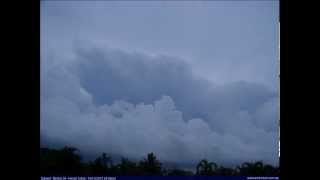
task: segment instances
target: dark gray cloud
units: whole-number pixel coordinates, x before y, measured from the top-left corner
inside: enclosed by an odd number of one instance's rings
[[[80,45],[75,49],[73,58],[67,59],[63,56],[42,56],[41,81],[41,132],[43,137],[75,145],[85,152],[99,153],[103,151],[111,153],[116,153],[133,158],[138,158],[152,151],[157,153],[160,159],[167,161],[183,161],[192,163],[204,158],[227,164],[253,160],[263,160],[269,163],[276,164],[278,160],[277,152],[278,138],[277,130],[278,98],[277,93],[260,84],[242,81],[221,85],[214,84],[193,74],[191,66],[179,58],[159,55],[152,56],[137,52],[127,52],[123,50],[99,47],[93,48],[85,48]]]
[[[172,2],[154,1],[150,2],[146,1],[132,2],[124,1],[120,2],[114,1],[56,1],[44,1],[41,5],[41,45],[46,54],[55,51],[60,54],[69,54],[72,42],[77,38],[89,40],[97,43],[110,45],[117,48],[154,54],[163,54],[180,57],[192,64],[192,70],[199,75],[204,78],[220,84],[242,80],[263,84],[276,90],[278,69],[277,59],[278,55],[278,29],[279,1],[240,1],[236,2],[226,1],[176,1]]]

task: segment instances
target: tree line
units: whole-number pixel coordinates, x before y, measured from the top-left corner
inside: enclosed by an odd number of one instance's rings
[[[195,168],[195,172],[174,168],[170,169],[163,167],[163,164],[159,161],[154,153],[150,153],[142,160],[138,162],[131,161],[127,158],[122,158],[120,162],[116,164],[112,162],[112,157],[104,153],[98,157],[93,161],[83,162],[78,149],[67,146],[61,149],[40,148],[40,175],[43,176],[192,176],[196,175],[203,176],[279,176],[280,171],[279,167],[275,167],[271,165],[265,164],[261,161],[253,162],[246,162],[234,168],[230,168],[219,165],[214,162],[209,162],[208,160],[204,159],[199,162]]]

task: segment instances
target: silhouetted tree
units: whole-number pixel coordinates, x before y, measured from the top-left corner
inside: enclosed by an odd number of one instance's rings
[[[120,164],[118,166],[118,171],[119,169],[118,174],[120,175],[124,175],[124,176],[128,175],[132,176],[141,175],[142,173],[135,162],[130,161],[126,158],[122,158]]]
[[[111,157],[105,153],[102,153],[102,155],[94,160],[95,161],[90,163],[91,171],[93,174],[98,175],[110,175],[115,173],[113,172],[111,172],[112,165],[113,165]]]
[[[149,153],[145,159],[137,163],[130,161],[126,158],[121,159],[120,163],[113,165],[112,157],[104,153],[93,161],[86,163],[81,161],[81,157],[78,153],[77,149],[73,147],[67,147],[67,146],[59,150],[44,148],[40,148],[40,168],[42,176],[75,176],[79,175],[92,176],[137,176],[146,175],[169,176],[191,176],[195,174],[193,172],[175,168],[171,169],[165,169],[153,153]],[[213,176],[217,175],[222,176],[231,176],[235,175],[248,176],[279,176],[280,172],[279,167],[275,167],[270,165],[264,165],[263,162],[259,161],[252,163],[246,162],[235,168],[228,168],[220,166],[213,162],[209,162],[203,158],[196,166],[196,175],[203,176]]]
[[[217,175],[224,176],[232,176],[236,175],[236,171],[235,170],[231,168],[227,168],[222,166],[219,166],[217,169]]]
[[[278,176],[280,175],[279,168],[274,167],[270,165],[265,165],[264,168],[264,174],[262,175],[267,176]]]
[[[72,147],[64,147],[63,149],[59,150],[51,150],[47,148],[42,148],[40,151],[41,158],[40,159],[41,173],[44,175],[78,175],[80,171],[81,172],[82,172],[83,164],[82,164],[80,155],[76,154],[77,149]]]
[[[162,165],[158,159],[157,161],[156,155],[155,157],[154,153],[150,153],[146,156],[148,157],[142,161],[140,161],[139,166],[142,170],[144,173],[144,175],[162,175]]]
[[[199,175],[209,176],[210,175],[215,175],[216,173],[216,171],[218,167],[216,163],[212,162],[208,162],[208,161],[204,159],[202,160],[201,160],[198,164],[196,168],[196,174]]]
[[[252,163],[247,162],[243,163],[240,167],[238,167],[240,175],[249,176],[254,176],[265,175],[264,166],[262,162],[260,161],[256,161],[258,162]]]
[[[175,169],[177,168],[169,170],[168,170],[166,174],[164,175],[171,176],[190,176],[194,175],[193,172],[189,171],[182,170],[180,169]]]

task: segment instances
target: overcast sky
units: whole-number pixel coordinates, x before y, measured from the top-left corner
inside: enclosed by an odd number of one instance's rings
[[[124,1],[41,1],[41,135],[43,144],[52,145],[66,143],[74,145],[84,152],[97,153],[104,152],[121,154],[130,158],[139,158],[152,151],[156,153],[162,160],[193,163],[204,158],[226,164],[231,164],[246,161],[261,160],[274,164],[278,163],[277,153],[278,87],[277,77],[278,73],[278,16],[279,6],[277,1],[176,1],[172,2],[158,1],[151,2],[141,1],[128,2]]]

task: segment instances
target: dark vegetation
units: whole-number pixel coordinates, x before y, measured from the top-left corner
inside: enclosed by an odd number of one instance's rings
[[[229,168],[221,166],[213,162],[210,162],[204,159],[200,161],[196,167],[196,172],[188,171],[180,169],[165,169],[162,164],[156,157],[154,153],[149,153],[146,158],[138,162],[131,161],[126,158],[122,158],[118,164],[114,164],[111,157],[105,153],[104,153],[93,161],[87,162],[83,162],[78,150],[72,147],[64,147],[63,149],[57,150],[56,149],[40,148],[40,168],[42,176],[191,176],[195,175],[206,176],[216,176],[214,175],[223,176],[279,176],[279,168],[264,164],[260,161],[251,163],[246,162],[235,168]]]

